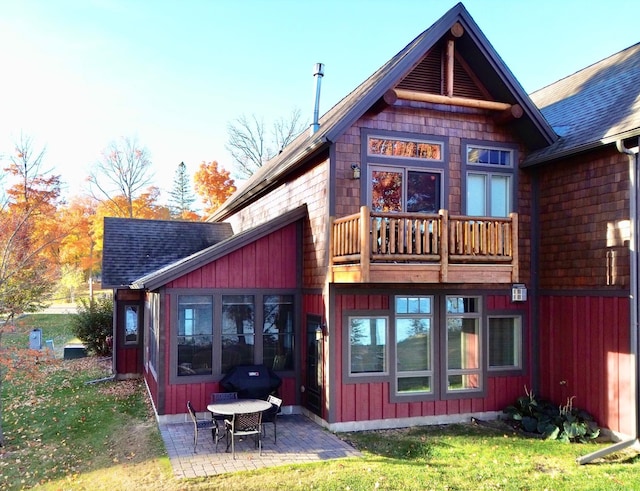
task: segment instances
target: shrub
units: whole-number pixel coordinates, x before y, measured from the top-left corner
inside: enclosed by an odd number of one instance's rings
[[[113,300],[111,296],[105,296],[91,302],[82,298],[78,304],[78,313],[72,316],[72,328],[76,336],[84,343],[88,350],[99,356],[107,356],[111,355],[111,346],[113,327]]]
[[[573,407],[573,397],[567,399],[567,404],[558,406],[544,400],[537,400],[532,391],[527,391],[525,386],[525,395],[518,398],[515,404],[507,407],[503,411],[515,427],[530,433],[536,433],[547,439],[557,439],[564,442],[584,442],[597,438],[600,432],[599,428],[591,415],[585,411]]]

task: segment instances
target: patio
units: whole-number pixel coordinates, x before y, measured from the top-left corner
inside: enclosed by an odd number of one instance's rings
[[[192,422],[164,424],[160,424],[160,430],[176,477],[181,478],[207,477],[230,472],[245,471],[288,464],[306,463],[350,457],[362,457],[361,453],[331,433],[300,414],[278,415],[277,434],[277,444],[273,441],[273,425],[268,424],[266,436],[262,443],[262,456],[260,456],[251,439],[236,444],[236,461],[230,453],[225,452],[225,440],[219,443],[217,453],[209,431],[199,434],[197,452],[193,453],[193,426]]]

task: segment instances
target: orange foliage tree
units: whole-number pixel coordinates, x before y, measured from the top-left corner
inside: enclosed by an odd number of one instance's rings
[[[56,215],[60,191],[60,177],[41,170],[44,151],[35,152],[30,138],[22,136],[16,147],[15,153],[4,168],[6,181],[4,191],[0,198],[0,317],[10,318],[19,313],[37,310],[52,290],[59,272],[60,243],[66,232]]]
[[[205,206],[204,210],[205,214],[211,214],[235,192],[236,188],[234,180],[230,178],[230,173],[221,167],[219,169],[217,161],[213,161],[208,163],[202,162],[194,175],[195,189],[197,194],[201,197],[202,201]]]

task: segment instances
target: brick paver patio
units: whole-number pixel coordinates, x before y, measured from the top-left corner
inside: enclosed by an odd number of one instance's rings
[[[161,424],[160,429],[176,477],[189,478],[212,476],[224,473],[257,469],[261,468],[296,463],[304,463],[349,457],[361,457],[361,453],[348,444],[302,415],[278,415],[277,434],[277,443],[274,443],[272,424],[266,424],[266,436],[263,440],[262,449],[262,456],[260,456],[252,438],[240,442],[236,441],[236,461],[230,453],[225,452],[226,441],[219,442],[217,453],[213,443],[210,431],[201,431],[198,438],[197,453],[193,453],[193,424],[189,422],[181,423]]]

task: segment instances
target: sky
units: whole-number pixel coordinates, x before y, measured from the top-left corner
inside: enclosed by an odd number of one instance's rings
[[[233,173],[233,164],[226,146],[228,139],[227,126],[241,116],[262,118],[267,128],[299,107],[305,121],[311,123],[315,94],[314,63],[323,63],[325,74],[321,84],[320,111],[322,115],[458,2],[449,0],[0,0],[0,157],[8,157],[21,135],[30,137],[36,149],[46,149],[43,167],[61,175],[67,198],[86,192],[86,179],[105,147],[123,137],[134,138],[149,152],[153,165],[153,183],[163,190],[161,201],[167,202],[179,162],[185,162],[191,178],[202,161],[214,161]],[[640,41],[637,25],[637,0],[586,1],[582,0],[465,0],[464,6],[528,94]]]

